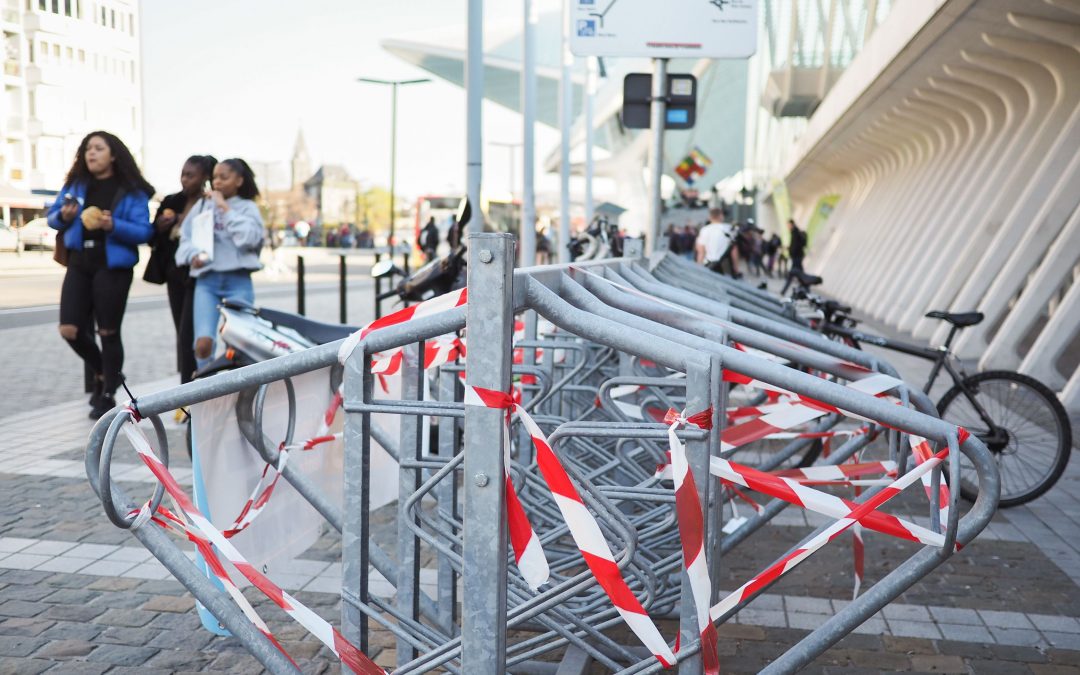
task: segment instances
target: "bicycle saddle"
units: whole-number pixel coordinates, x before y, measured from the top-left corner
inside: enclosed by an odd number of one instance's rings
[[[932,311],[924,315],[928,318],[941,319],[952,324],[957,327],[966,327],[975,325],[981,322],[985,318],[983,313],[979,312],[950,313],[942,311]]]

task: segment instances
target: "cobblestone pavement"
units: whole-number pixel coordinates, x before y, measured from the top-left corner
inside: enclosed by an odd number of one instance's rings
[[[233,639],[214,637],[200,628],[190,595],[128,534],[109,525],[86,481],[81,459],[90,424],[82,396],[40,396],[29,384],[14,380],[0,416],[0,669],[0,673],[81,673],[260,672],[261,668]],[[1036,503],[1000,512],[985,534],[812,664],[806,672],[849,673],[900,671],[963,673],[1080,673],[1080,464],[1074,461],[1058,486]],[[850,600],[850,549],[838,540],[719,629],[724,673],[755,672]],[[338,536],[327,533],[291,567],[275,572],[275,580],[322,616],[337,622],[341,573]],[[721,586],[731,590],[823,521],[791,508],[749,546],[742,546],[722,561]],[[249,589],[246,593],[305,673],[337,672],[338,666],[326,649]],[[866,584],[882,576],[914,547],[868,534]],[[113,468],[117,480],[132,494],[148,493],[151,478],[130,453],[120,453]],[[20,360],[37,358],[38,342],[53,341],[53,335],[29,337],[0,330],[0,336]],[[396,655],[390,634],[373,626],[372,654],[381,665],[392,666]],[[139,392],[169,386],[171,374],[147,366],[132,378]],[[393,540],[392,507],[385,507],[373,516],[377,540]],[[312,299],[312,314],[330,320],[336,312],[336,295],[327,292]],[[898,512],[924,513],[926,500],[915,490],[899,499]],[[172,466],[182,485],[190,480],[189,464],[181,452],[174,452]],[[150,332],[167,318],[158,310],[145,310],[144,328]],[[393,586],[376,576],[372,591],[390,598]],[[46,360],[30,379],[58,377]],[[180,427],[169,423],[171,447],[182,447]],[[139,336],[129,350],[136,355],[155,341]],[[433,577],[426,572],[421,582],[429,588]],[[675,635],[669,622],[664,634]]]

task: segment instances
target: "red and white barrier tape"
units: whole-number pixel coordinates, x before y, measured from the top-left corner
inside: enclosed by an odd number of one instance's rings
[[[934,455],[928,440],[919,436],[909,435],[909,442],[917,465],[927,461]],[[943,530],[947,525],[949,517],[950,493],[945,481],[941,481],[938,488],[939,510],[940,525]],[[927,473],[922,475],[922,481],[928,500],[933,501],[933,484],[931,474]]]
[[[859,504],[802,484],[798,480],[770,474],[718,457],[711,457],[710,462],[710,474],[736,486],[744,487],[790,503],[801,508],[835,518],[849,517]],[[913,542],[941,546],[944,542],[943,535],[890,514],[873,511],[863,518],[863,524],[873,530]],[[662,466],[656,475],[661,479],[672,479],[671,466]],[[835,467],[819,467],[823,469],[832,469]],[[896,481],[889,481],[889,486]]]
[[[794,404],[777,403],[771,412],[759,418],[726,428],[721,435],[721,452],[728,453],[741,446],[787,430],[795,426],[811,421],[831,412],[860,419],[865,418],[839,408],[780,390],[781,392],[797,398],[800,403]],[[873,396],[879,396],[901,384],[900,380],[887,375],[877,373],[846,384],[849,389]]]
[[[152,449],[149,440],[135,424],[134,412],[130,411],[132,424],[124,425],[123,430],[142,460],[164,487],[188,522],[173,517],[173,524],[183,527],[186,534],[193,539],[208,563],[230,594],[256,626],[281,649],[280,644],[270,635],[269,630],[225,573],[217,553],[221,553],[242,575],[280,608],[328,647],[351,671],[364,675],[385,675],[385,671],[349,642],[330,624],[275,584],[248,562],[222,533],[199,511]],[[142,510],[149,510],[145,504]]]
[[[515,403],[507,393],[465,385],[465,404],[516,412],[529,433],[537,453],[537,461],[542,474],[578,547],[590,570],[628,626],[664,667],[669,667],[676,662],[675,656],[655,625],[623,579],[614,557],[598,524],[583,502],[561,463],[550,447],[544,434],[524,409]]]
[[[466,355],[466,348],[464,340],[454,335],[445,335],[427,341],[425,346],[423,370],[437,367]],[[403,357],[403,347],[398,347],[375,355],[372,361],[371,373],[386,376],[397,374],[400,370]]]
[[[714,620],[722,616],[797,566],[826,544],[839,536],[853,525],[862,521],[864,525],[868,516],[877,513],[876,509],[894,497],[944,460],[948,453],[948,448],[933,456],[910,472],[904,475],[863,503],[858,505],[844,517],[837,521],[808,542],[762,572],[712,607],[710,614]],[[966,437],[966,433],[961,429],[961,441]]]
[[[416,305],[404,308],[393,313],[374,320],[346,338],[339,349],[338,358],[340,363],[344,364],[363,338],[375,331],[386,327],[407,322],[411,320],[430,316],[465,305],[467,301],[467,289],[463,289],[432,298]]]
[[[694,477],[689,468],[684,446],[676,434],[678,428],[689,423],[692,418],[701,418],[700,414],[687,417],[675,413],[669,420],[668,436],[676,502],[676,511],[685,568],[695,604],[701,641],[701,649],[705,674],[719,675],[718,635],[709,615],[709,604],[711,597],[711,583],[705,549],[703,512]],[[708,429],[711,425],[711,418],[708,423],[698,425]],[[706,413],[711,417],[711,408]]]

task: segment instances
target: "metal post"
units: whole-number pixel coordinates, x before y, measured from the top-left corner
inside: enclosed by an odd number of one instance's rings
[[[362,412],[345,412],[344,425],[344,521],[342,531],[343,596],[354,597],[365,603],[369,602],[370,480],[372,415]],[[371,400],[373,387],[368,354],[363,348],[358,348],[345,363],[344,400],[347,405]],[[363,651],[369,650],[367,617],[353,603],[341,602],[342,633]]]
[[[483,0],[468,0],[468,47],[466,61],[465,86],[467,97],[467,126],[466,139],[467,169],[466,174],[467,196],[472,205],[471,218],[466,227],[469,233],[478,233],[483,231],[483,218],[481,209],[482,155],[483,150],[482,135],[483,69]]]
[[[457,617],[457,605],[458,601],[457,586],[458,580],[452,564],[448,556],[442,555],[438,557],[437,576],[439,624],[447,634],[452,634]],[[438,456],[449,461],[455,454],[457,438],[457,418],[443,417],[438,420]],[[457,480],[441,480],[436,491],[439,511],[447,513],[456,522],[457,510]],[[439,401],[454,402],[457,390],[457,373],[444,369],[440,369],[439,380]]]
[[[584,175],[585,179],[584,194],[585,220],[587,224],[591,224],[594,216],[593,180],[594,168],[594,156],[593,152],[594,138],[594,110],[597,82],[597,72],[596,61],[594,57],[586,58],[586,79],[584,104],[585,110],[585,158]]]
[[[398,612],[414,621],[419,621],[420,567],[420,551],[419,540],[410,529],[408,521],[412,519],[414,526],[419,524],[417,517],[409,515],[408,499],[420,487],[421,474],[419,469],[399,467],[399,484],[397,524],[397,552],[398,574],[396,581],[395,605]],[[412,401],[421,399],[421,378],[425,376],[421,367],[423,342],[404,346],[401,370],[401,400]],[[401,460],[420,460],[422,456],[420,427],[422,417],[415,415],[402,415],[400,419],[399,456]],[[397,662],[399,666],[415,658],[416,651],[411,642],[398,638],[396,648]]]
[[[375,295],[374,310],[374,318],[381,318],[381,302],[379,299],[382,293],[382,279],[380,277],[374,279],[374,291]],[[381,254],[376,249],[374,256],[374,261],[377,265],[381,258]]]
[[[559,125],[561,134],[560,157],[560,209],[559,214],[558,263],[570,263],[570,136],[572,123],[573,103],[572,70],[573,56],[569,49],[569,39],[570,21],[569,0],[563,0],[561,63],[561,71],[559,97]]]
[[[523,149],[522,215],[520,237],[520,261],[522,266],[532,266],[536,260],[536,216],[534,174],[535,115],[536,111],[535,30],[538,18],[533,0],[524,0],[523,66],[522,77]]]
[[[342,325],[347,323],[347,271],[346,256],[341,254],[339,260],[339,321]]]
[[[306,314],[306,300],[305,273],[304,256],[297,256],[297,313],[303,316]]]
[[[396,137],[397,115],[397,98],[398,82],[392,82],[392,93],[391,130],[391,166],[389,204],[389,228],[388,245],[392,248],[395,242],[395,219],[394,215],[395,209],[396,167]]]
[[[652,93],[650,125],[652,133],[652,142],[649,153],[650,182],[649,189],[649,200],[650,206],[648,226],[646,230],[646,250],[650,253],[659,248],[657,243],[661,235],[661,220],[663,211],[661,189],[661,180],[663,173],[663,144],[666,115],[667,75],[667,58],[656,58],[654,62],[654,71],[652,81]]]
[[[504,468],[505,410],[467,405],[465,410],[464,527],[463,555],[464,567],[462,605],[462,650],[461,673],[497,673],[505,670],[506,632],[507,545]],[[513,327],[512,278],[514,251],[512,236],[500,233],[470,234],[468,271],[470,296],[467,322],[470,328],[470,348],[467,381],[469,385],[505,392],[510,390],[512,331]]]

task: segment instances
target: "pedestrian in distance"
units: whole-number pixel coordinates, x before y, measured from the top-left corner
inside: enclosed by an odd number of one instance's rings
[[[67,268],[61,291],[59,333],[94,373],[90,417],[96,419],[115,406],[115,394],[122,381],[124,353],[121,337],[121,327],[138,253],[138,245],[149,241],[153,233],[148,202],[155,190],[142,175],[130,151],[118,137],[105,131],[95,131],[87,135],[80,144],[62,189],[47,213],[47,225],[57,230],[68,253]],[[96,323],[100,346],[90,329]]]
[[[787,224],[789,231],[789,241],[787,249],[791,260],[791,267],[788,273],[782,293],[786,293],[792,282],[794,275],[804,273],[803,263],[807,241],[806,233],[798,227],[793,219],[788,219]]]
[[[678,235],[679,245],[679,254],[686,259],[693,261],[695,258],[695,248],[697,236],[697,231],[692,224],[689,223],[682,228]]]
[[[738,271],[738,254],[734,243],[736,234],[734,226],[727,221],[727,214],[723,209],[715,208],[709,211],[710,222],[699,232],[695,246],[697,262],[718,273],[729,273],[735,278],[741,276]]]
[[[787,224],[790,235],[788,249],[791,262],[791,270],[796,271],[803,272],[803,262],[805,255],[805,251],[807,244],[807,238],[805,232],[798,227],[793,219],[788,219]]]
[[[226,299],[254,303],[254,291],[250,273],[261,268],[259,257],[265,236],[265,230],[261,214],[254,200],[259,194],[253,171],[244,160],[233,158],[217,163],[213,173],[212,188],[183,221],[180,243],[175,260],[177,265],[190,265],[190,273],[196,280],[193,304],[194,348],[197,365],[200,369],[209,363],[214,352],[218,321],[218,304]],[[193,237],[197,218],[206,213],[212,214],[212,251],[200,247],[199,237]]]
[[[162,200],[154,220],[154,234],[151,242],[152,252],[144,274],[144,280],[153,283],[165,283],[174,326],[177,334],[177,367],[182,384],[191,381],[196,365],[193,347],[194,336],[192,319],[195,281],[189,274],[190,266],[176,264],[176,254],[180,241],[182,225],[187,216],[203,197],[218,160],[208,155],[192,155],[183,165],[180,178],[181,191],[167,196]]]
[[[537,257],[536,264],[544,265],[550,263],[551,255],[551,241],[547,234],[546,228],[537,231],[536,238],[536,253]]]
[[[427,262],[434,260],[437,254],[437,250],[440,239],[440,235],[438,227],[435,222],[434,217],[430,217],[427,223],[421,232],[420,241],[421,248],[424,253]]]
[[[775,264],[782,245],[782,241],[777,233],[773,233],[771,237],[764,243],[764,251],[766,258],[766,270],[769,276],[773,276]]]

